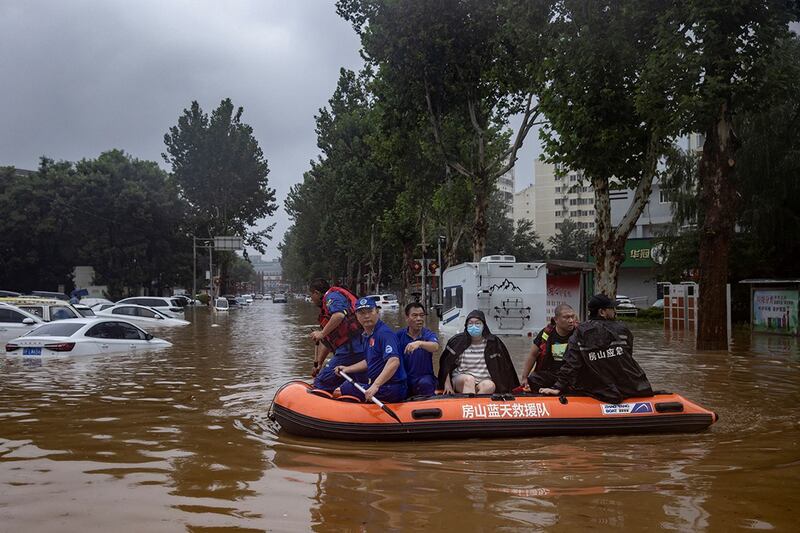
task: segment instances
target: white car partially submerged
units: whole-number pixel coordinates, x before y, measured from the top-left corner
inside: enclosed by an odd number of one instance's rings
[[[394,294],[372,294],[365,297],[375,301],[377,305],[383,309],[399,309],[400,305],[397,296]]]
[[[132,304],[118,304],[104,309],[95,311],[95,315],[99,317],[113,317],[122,319],[140,326],[157,327],[167,327],[186,326],[191,322],[170,316],[158,310],[144,306]]]
[[[0,342],[5,342],[9,340],[23,335],[35,328],[44,323],[43,319],[37,315],[21,309],[11,304],[0,302]]]
[[[622,295],[616,295],[616,315],[627,315],[638,316],[638,310],[632,300],[626,296]]]
[[[43,324],[25,335],[11,340],[5,346],[5,355],[35,358],[94,355],[152,350],[173,346],[170,342],[155,337],[133,324],[122,320],[102,318],[81,318],[64,320]]]
[[[214,305],[214,310],[219,311],[228,312],[230,305],[227,298],[216,298]]]

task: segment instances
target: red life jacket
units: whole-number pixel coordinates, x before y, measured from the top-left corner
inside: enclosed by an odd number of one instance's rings
[[[354,295],[345,289],[338,287],[331,287],[325,294],[322,299],[322,307],[319,316],[319,323],[323,329],[330,320],[332,315],[328,310],[326,303],[328,295],[332,292],[337,292],[346,297],[349,303],[348,309],[344,311],[345,317],[336,329],[327,336],[322,339],[322,343],[333,352],[344,344],[350,342],[354,337],[362,335],[363,329],[355,315],[355,306],[357,299]]]
[[[545,361],[547,355],[548,341],[550,335],[554,332],[556,328],[554,320],[550,320],[552,321],[543,329],[541,336],[541,341],[538,346],[539,352],[537,356],[536,365],[537,370],[541,369]]]

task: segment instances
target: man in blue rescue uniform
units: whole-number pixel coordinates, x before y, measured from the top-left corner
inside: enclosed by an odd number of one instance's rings
[[[354,377],[354,372],[367,371],[369,383],[359,383],[367,392],[363,395],[354,385],[348,382],[341,384],[341,394],[358,397],[363,401],[370,401],[374,397],[387,403],[403,401],[407,395],[407,377],[400,358],[402,354],[399,349],[396,335],[392,329],[380,320],[377,306],[374,300],[362,297],[355,305],[356,315],[363,328],[366,348],[366,359],[356,364],[339,366],[335,369],[337,376],[341,370]]]
[[[314,369],[312,373],[315,388],[332,392],[344,382],[343,378],[335,373],[334,369],[340,365],[352,365],[364,360],[364,347],[362,335],[362,329],[355,316],[355,306],[356,298],[348,290],[338,287],[330,287],[327,281],[320,278],[312,281],[309,287],[312,302],[320,307],[319,322],[322,330],[312,332],[310,336],[315,345]],[[358,380],[365,380],[367,375],[359,374],[351,377]],[[330,361],[325,365],[326,359],[331,350],[334,354]]]
[[[408,327],[397,331],[398,346],[403,356],[403,365],[407,375],[408,381],[409,396],[433,396],[438,382],[433,370],[433,355],[439,348],[438,337],[430,330],[424,327],[426,313],[423,305],[418,302],[413,302],[406,305],[405,312]]]

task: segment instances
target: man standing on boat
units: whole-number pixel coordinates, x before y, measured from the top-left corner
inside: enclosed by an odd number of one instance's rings
[[[563,363],[553,386],[540,388],[538,393],[550,395],[559,395],[568,390],[584,392],[602,401],[617,404],[630,397],[645,397],[654,395],[651,386],[643,370],[633,358],[633,335],[625,324],[615,320],[615,303],[604,294],[598,294],[589,299],[588,306],[590,314],[589,320],[577,326],[568,344]]]
[[[403,401],[407,395],[407,377],[400,358],[402,354],[399,349],[396,335],[391,328],[380,320],[376,302],[369,298],[360,298],[355,307],[357,319],[363,327],[366,347],[366,360],[347,366],[342,365],[335,368],[337,377],[342,370],[352,376],[352,372],[360,373],[366,371],[369,379],[367,383],[358,383],[367,391],[362,394],[355,385],[349,382],[341,384],[341,395],[355,396],[364,401],[370,401],[373,397],[388,403]]]
[[[574,309],[567,304],[562,303],[555,308],[554,320],[541,330],[534,340],[533,345],[527,359],[524,364],[522,373],[520,377],[520,382],[529,384],[530,390],[536,391],[540,388],[551,387],[556,383],[556,376],[562,365],[568,342],[575,328],[576,316]],[[531,373],[535,363],[535,373]]]
[[[319,322],[322,329],[311,333],[310,337],[315,344],[315,356],[313,374],[315,388],[332,392],[343,383],[344,379],[333,371],[337,366],[354,364],[364,360],[364,346],[362,336],[362,328],[355,316],[355,296],[344,288],[330,286],[326,280],[320,278],[312,281],[309,288],[312,302],[320,308]],[[329,352],[335,353],[327,365],[324,364]],[[355,375],[354,379],[364,378],[364,375]]]
[[[438,337],[430,330],[424,327],[426,313],[425,308],[420,302],[413,302],[406,305],[405,312],[408,327],[402,329],[397,332],[398,347],[403,355],[403,365],[407,375],[408,381],[409,396],[432,396],[435,392],[437,381],[433,371],[432,355],[439,349]]]

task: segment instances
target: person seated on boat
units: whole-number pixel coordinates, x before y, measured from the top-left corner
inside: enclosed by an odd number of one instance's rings
[[[447,395],[454,392],[483,394],[498,393],[507,393],[519,385],[519,380],[507,349],[501,340],[490,332],[483,311],[474,310],[469,313],[465,322],[465,330],[449,340],[440,358],[438,380],[439,386]]]
[[[552,386],[556,380],[556,375],[562,364],[569,339],[575,329],[576,317],[574,309],[567,304],[560,304],[555,309],[554,317],[550,324],[541,330],[535,338],[530,352],[524,364],[520,380],[523,385],[527,383],[532,391],[536,391],[540,388]],[[535,372],[531,372],[535,365]]]
[[[366,349],[366,359],[352,365],[339,365],[334,369],[338,377],[341,370],[352,376],[367,371],[368,383],[359,383],[366,391],[365,395],[352,383],[346,382],[341,385],[341,394],[358,397],[363,401],[371,401],[373,397],[387,403],[403,401],[407,396],[407,378],[401,359],[402,353],[399,348],[396,335],[390,327],[380,320],[379,313],[375,300],[368,298],[360,298],[355,307],[356,315],[363,329]]]
[[[310,338],[315,344],[315,357],[312,375],[314,379],[314,387],[331,393],[345,381],[333,371],[338,366],[355,364],[365,359],[361,325],[357,320],[354,310],[356,299],[351,293],[342,287],[330,287],[327,281],[320,278],[312,281],[309,289],[311,301],[320,308],[318,320],[322,329],[311,333]],[[366,379],[365,373],[351,376],[358,380]],[[334,354],[328,363],[324,364],[327,357],[332,350]]]
[[[426,314],[425,308],[420,302],[411,302],[405,306],[406,327],[397,332],[398,347],[403,355],[403,365],[407,375],[408,382],[409,396],[432,396],[435,392],[437,383],[432,361],[433,355],[439,348],[438,336],[430,330],[424,327]]]
[[[603,294],[597,294],[588,301],[590,315],[587,321],[577,326],[569,341],[562,365],[552,386],[539,388],[539,394],[558,395],[570,391],[582,392],[602,401],[617,404],[630,397],[646,397],[654,394],[644,371],[633,358],[633,335],[625,324],[615,320],[615,302]]]

